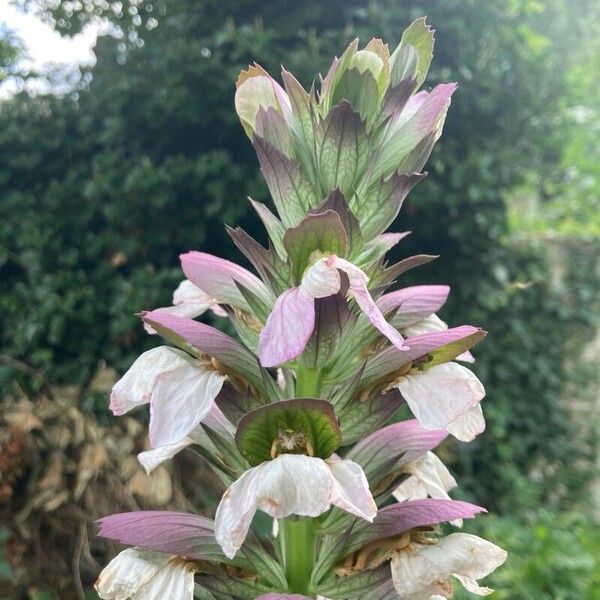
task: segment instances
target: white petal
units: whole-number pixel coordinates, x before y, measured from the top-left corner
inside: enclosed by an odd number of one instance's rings
[[[186,279],[181,282],[176,289],[173,294],[172,306],[157,308],[157,311],[164,312],[178,316],[190,318],[195,318],[203,314],[206,310],[210,309],[218,316],[226,316],[226,312],[220,307],[214,298],[213,298],[190,281]],[[157,333],[149,324],[145,323],[144,327],[147,332],[151,334]]]
[[[447,429],[447,426],[479,403],[485,394],[483,386],[476,376],[465,367],[456,363],[450,362],[434,366],[423,372],[412,372],[400,379],[398,387],[414,415],[425,429]]]
[[[449,326],[435,314],[433,314],[403,329],[403,332],[406,337],[411,337],[417,335],[447,330]]]
[[[477,584],[476,580],[486,576],[492,572],[506,560],[506,552],[497,546],[474,535],[459,533],[455,533],[441,539],[434,545],[413,544],[405,550],[395,554],[392,559],[392,574],[395,586],[402,600],[429,600],[435,593],[449,599],[452,595],[451,576],[456,575],[461,582],[466,582],[468,590],[480,595],[486,595],[492,591],[487,588],[480,588]]]
[[[264,463],[245,472],[225,493],[217,509],[215,520],[215,537],[228,558],[233,558],[245,539],[255,512],[260,509],[275,518],[281,518],[294,514],[316,517],[330,508],[329,495],[331,484],[331,472],[323,460],[302,455],[283,454],[275,459]]]
[[[139,589],[150,581],[169,562],[170,556],[157,553],[137,548],[128,548],[116,556],[105,568],[101,573],[95,585],[96,590],[102,600],[126,600],[136,593]]]
[[[377,514],[377,507],[370,491],[366,477],[360,465],[350,460],[334,460],[330,459],[327,461],[333,477],[333,482],[330,499],[331,503],[348,512],[371,522]]]
[[[464,414],[459,417],[447,426],[448,432],[461,441],[472,441],[474,438],[485,430],[485,421],[481,405],[477,404]]]
[[[413,474],[398,486],[393,494],[399,501],[416,499],[429,497],[440,499],[450,499],[447,492],[457,486],[456,481],[443,463],[434,453],[430,451],[412,463],[407,469]],[[412,495],[410,495],[416,493],[420,495]]]
[[[315,517],[328,510],[331,504],[369,520],[375,516],[376,509],[362,469],[351,461],[336,461],[330,464],[319,458],[302,455],[283,454],[245,472],[225,493],[217,510],[215,521],[215,537],[226,555],[232,558],[243,543],[255,512],[259,509],[276,518],[283,518],[293,514]]]
[[[286,362],[300,355],[303,351],[314,330],[315,316],[314,301],[313,297],[300,287],[287,289],[278,297],[264,327],[260,333],[258,346],[260,361],[263,366],[270,367]]]
[[[304,272],[300,288],[309,295],[314,298],[323,298],[334,294],[340,291],[341,285],[341,278],[337,266],[338,259],[334,256],[320,258]]]
[[[214,404],[214,400],[222,388],[225,377],[212,369],[207,368],[190,359],[176,369],[163,373],[157,377],[151,393],[151,411],[149,432],[152,447],[175,444],[184,439],[202,420],[209,412]]]
[[[147,474],[149,474],[161,464],[170,459],[183,449],[197,442],[190,437],[186,437],[186,438],[177,443],[158,447],[150,450],[139,453],[137,457],[139,462],[145,469]]]
[[[164,567],[149,581],[138,590],[138,592],[132,595],[131,600],[163,600],[167,599],[180,600],[192,600],[194,596],[194,571],[190,564],[178,557],[170,559],[168,564]]]
[[[121,415],[136,407],[148,403],[157,377],[163,373],[176,369],[188,363],[189,356],[183,351],[165,346],[159,346],[140,355],[130,368],[114,386],[111,393],[110,402],[110,408],[114,415]]]

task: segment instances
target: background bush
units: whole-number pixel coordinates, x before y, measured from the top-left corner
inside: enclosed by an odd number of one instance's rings
[[[595,431],[573,419],[570,393],[589,387],[596,370],[585,366],[581,354],[598,326],[598,230],[592,226],[598,204],[598,161],[593,159],[594,133],[598,131],[596,67],[592,59],[597,48],[598,1],[510,0],[457,0],[301,3],[288,1],[146,0],[124,4],[120,15],[102,4],[38,3],[38,9],[64,33],[74,34],[93,16],[109,17],[124,35],[98,39],[96,67],[84,73],[75,90],[62,96],[20,94],[0,104],[0,342],[3,348],[0,377],[5,394],[18,385],[32,391],[45,382],[87,386],[102,361],[120,371],[155,341],[145,336],[134,313],[166,303],[179,279],[178,253],[194,248],[239,259],[224,233],[223,222],[238,222],[260,237],[257,219],[247,211],[245,196],[268,199],[252,150],[233,111],[234,79],[252,59],[276,73],[281,62],[305,83],[354,37],[380,36],[393,45],[412,18],[425,14],[438,30],[436,55],[427,85],[446,79],[460,82],[442,139],[428,166],[430,176],[411,194],[395,228],[414,232],[398,251],[438,253],[442,258],[402,281],[450,283],[454,291],[442,317],[454,324],[466,322],[484,326],[491,334],[476,350],[476,371],[486,384],[488,430],[475,444],[448,448],[466,495],[494,511],[512,515],[545,504],[559,511],[586,503],[595,455]],[[557,554],[545,561],[546,541],[518,537],[520,531],[548,531],[548,549],[564,541],[543,514],[525,525],[491,520],[488,526],[524,548],[535,542],[541,549],[528,567],[543,581],[543,568],[559,562]],[[548,243],[530,232],[550,228],[571,235],[566,275],[559,281],[548,263]],[[516,194],[538,197],[542,207],[527,224],[514,210]],[[577,548],[588,548],[568,516],[558,524]],[[564,575],[593,572],[585,560]],[[89,406],[104,416],[105,398]],[[515,572],[508,570],[521,591],[528,589]],[[579,598],[554,591],[548,598]],[[583,123],[575,109],[585,107]]]

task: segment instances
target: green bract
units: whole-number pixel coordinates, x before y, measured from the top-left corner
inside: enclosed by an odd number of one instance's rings
[[[322,458],[329,458],[341,443],[341,434],[337,418],[332,405],[325,400],[301,398],[276,402],[256,409],[246,414],[238,425],[235,438],[239,451],[253,467],[281,453],[292,453],[307,454]]]

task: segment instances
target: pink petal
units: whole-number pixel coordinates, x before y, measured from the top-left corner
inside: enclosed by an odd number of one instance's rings
[[[355,299],[361,309],[367,316],[373,325],[400,350],[408,350],[408,347],[404,345],[404,340],[400,334],[393,326],[388,323],[375,302],[371,296],[367,287],[368,278],[363,271],[348,261],[335,257],[331,257],[335,259],[334,266],[346,273],[349,279],[350,285],[348,294]]]
[[[404,327],[418,322],[431,314],[436,312],[445,304],[450,290],[449,286],[443,285],[425,285],[423,286],[414,286],[401,289],[384,295],[377,301],[377,305],[383,314],[387,313],[397,308],[398,309],[394,317],[394,321],[398,327]]]
[[[205,253],[193,251],[180,256],[183,270],[187,278],[198,287],[219,303],[231,305],[249,311],[249,306],[237,286],[236,282],[246,288],[266,303],[270,304],[273,300],[271,291],[253,274],[239,265],[218,257]]]
[[[274,307],[267,320],[259,338],[259,355],[261,364],[266,367],[279,365],[300,355],[304,349],[314,329],[315,317],[314,299],[301,288],[293,288],[282,293],[276,301]]]

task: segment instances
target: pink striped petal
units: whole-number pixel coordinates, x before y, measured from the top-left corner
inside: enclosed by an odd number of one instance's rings
[[[250,291],[264,302],[270,305],[273,300],[273,295],[264,283],[249,271],[234,263],[206,253],[193,251],[180,255],[183,272],[190,281],[220,304],[228,304],[246,310],[251,310],[237,286],[236,282]]]
[[[400,328],[415,324],[437,311],[445,304],[450,290],[449,286],[443,285],[426,285],[408,287],[384,295],[376,302],[379,309],[385,314],[397,308],[394,318],[395,325]]]
[[[315,314],[314,299],[301,288],[292,288],[282,293],[277,300],[259,336],[259,355],[261,364],[266,367],[276,366],[297,357],[302,353],[314,329],[315,321]]]

